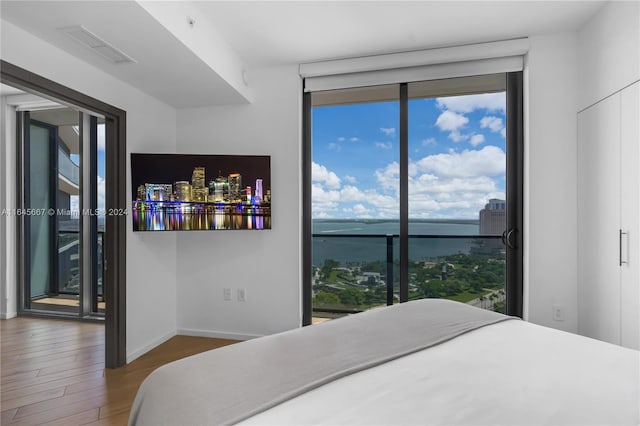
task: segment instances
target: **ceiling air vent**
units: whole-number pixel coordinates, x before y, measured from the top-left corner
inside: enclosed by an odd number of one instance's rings
[[[137,62],[134,59],[112,45],[91,32],[82,26],[74,26],[62,28],[60,30],[76,41],[87,47],[88,47],[101,56],[116,64]]]

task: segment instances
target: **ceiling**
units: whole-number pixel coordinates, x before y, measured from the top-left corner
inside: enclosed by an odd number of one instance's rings
[[[205,23],[213,28],[237,56],[250,77],[252,69],[283,64],[296,64],[316,61],[507,39],[540,34],[578,30],[605,3],[601,1],[276,1],[197,1],[179,3],[199,25]],[[183,33],[162,24],[160,19],[136,1],[13,1],[1,0],[0,6],[1,17],[79,58],[177,108],[248,102],[246,98],[216,69],[192,48],[187,47]],[[135,59],[137,63],[113,64],[58,30],[72,25],[82,25]],[[165,2],[165,6],[176,8],[176,2]],[[208,40],[202,39],[199,44],[206,48]],[[187,14],[179,21],[187,26]]]
[[[254,66],[272,65],[282,63],[301,63],[395,52],[501,40],[540,34],[578,30],[603,5],[602,1],[450,1],[257,1],[205,1],[197,3],[201,10],[248,64]]]

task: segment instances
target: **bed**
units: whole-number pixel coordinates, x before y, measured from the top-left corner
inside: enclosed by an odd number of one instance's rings
[[[425,299],[373,310],[320,324],[220,348],[168,364],[154,371],[142,384],[136,396],[129,420],[129,425],[306,424],[354,425],[359,424],[489,424],[494,425],[541,424],[640,424],[640,352],[534,324],[448,300]]]

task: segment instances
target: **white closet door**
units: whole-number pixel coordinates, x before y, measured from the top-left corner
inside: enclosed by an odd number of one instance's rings
[[[578,330],[580,334],[620,345],[620,268],[619,263],[620,187],[620,96],[616,94],[583,111],[578,114],[578,302]],[[558,244],[562,245],[562,236],[558,235]]]
[[[640,81],[621,92],[621,228],[628,233],[623,240],[623,264],[621,268],[621,345],[640,350],[640,202]]]

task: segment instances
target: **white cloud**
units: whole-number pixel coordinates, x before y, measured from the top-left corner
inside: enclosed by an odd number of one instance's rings
[[[448,136],[450,139],[457,143],[458,142],[469,139],[470,135],[466,134],[462,134],[457,130],[453,130],[455,131],[450,132]]]
[[[106,189],[105,180],[102,176],[97,176],[97,208],[100,210],[104,210],[106,205],[105,201],[106,197]]]
[[[505,92],[500,92],[498,93],[488,93],[473,95],[457,96],[437,98],[436,101],[438,107],[460,113],[469,113],[478,109],[485,109],[491,111],[505,111]]]
[[[106,182],[104,178],[100,176],[97,176],[97,209],[101,212],[105,210],[106,204]],[[73,212],[78,216],[80,212],[79,197],[78,195],[70,195],[70,205],[69,210]]]
[[[346,140],[345,137],[338,137],[337,141],[338,140],[340,142],[344,142]]]
[[[455,131],[465,126],[470,120],[463,115],[447,110],[440,114],[435,123],[438,128],[443,131]]]
[[[506,128],[503,128],[500,133],[501,133],[502,137],[505,138],[506,138]]]
[[[360,141],[360,138],[356,137],[351,137],[349,140],[352,142],[356,142]]]
[[[106,129],[105,124],[99,124],[97,127],[97,147],[98,151],[105,151],[105,150]]]
[[[505,195],[497,189],[495,181],[489,177],[484,176],[461,178],[454,178],[440,177],[433,174],[426,173],[409,179],[409,215],[413,218],[458,218],[477,219],[479,212],[490,198],[501,198]]]
[[[386,135],[387,136],[395,136],[396,130],[396,129],[392,127],[390,128],[380,128],[380,131]]]
[[[416,162],[419,172],[428,172],[433,173],[438,176],[451,177],[495,176],[504,173],[506,160],[504,151],[498,147],[490,145],[480,150],[465,150],[461,152],[451,151],[445,154],[438,154],[426,157]]]
[[[345,175],[344,178],[345,181],[351,184],[353,184],[357,183],[357,179],[354,177],[349,175]]]
[[[332,142],[328,144],[328,149],[333,151],[340,152],[342,149],[342,147],[338,144]]]
[[[340,179],[334,172],[330,171],[325,167],[314,162],[312,162],[312,182],[319,182],[323,183],[329,189],[336,189],[340,188],[341,183]]]
[[[391,149],[392,147],[392,146],[391,142],[375,142],[375,146],[378,148],[385,149]]]
[[[492,116],[485,116],[480,120],[480,124],[481,128],[489,128],[493,132],[501,132],[504,128],[503,119],[498,117]]]
[[[414,195],[428,193],[436,193],[440,194],[440,198],[451,199],[455,199],[459,198],[455,194],[461,192],[495,192],[496,188],[495,181],[487,176],[481,176],[469,178],[445,178],[443,179],[431,174],[425,174],[416,179],[410,179],[409,194]]]
[[[378,183],[383,190],[387,190],[398,191],[399,187],[399,162],[392,162],[382,169],[378,169],[374,172]]]
[[[475,134],[471,136],[469,143],[473,146],[475,147],[481,144],[485,141],[485,139],[484,135],[480,134]]]
[[[422,145],[424,146],[435,145],[437,144],[436,139],[432,137],[425,139],[422,141]]]
[[[372,216],[373,210],[364,206],[363,204],[357,204],[350,208],[346,208],[342,210],[345,212],[354,214],[353,215],[353,217],[360,218],[370,218],[374,216]]]

